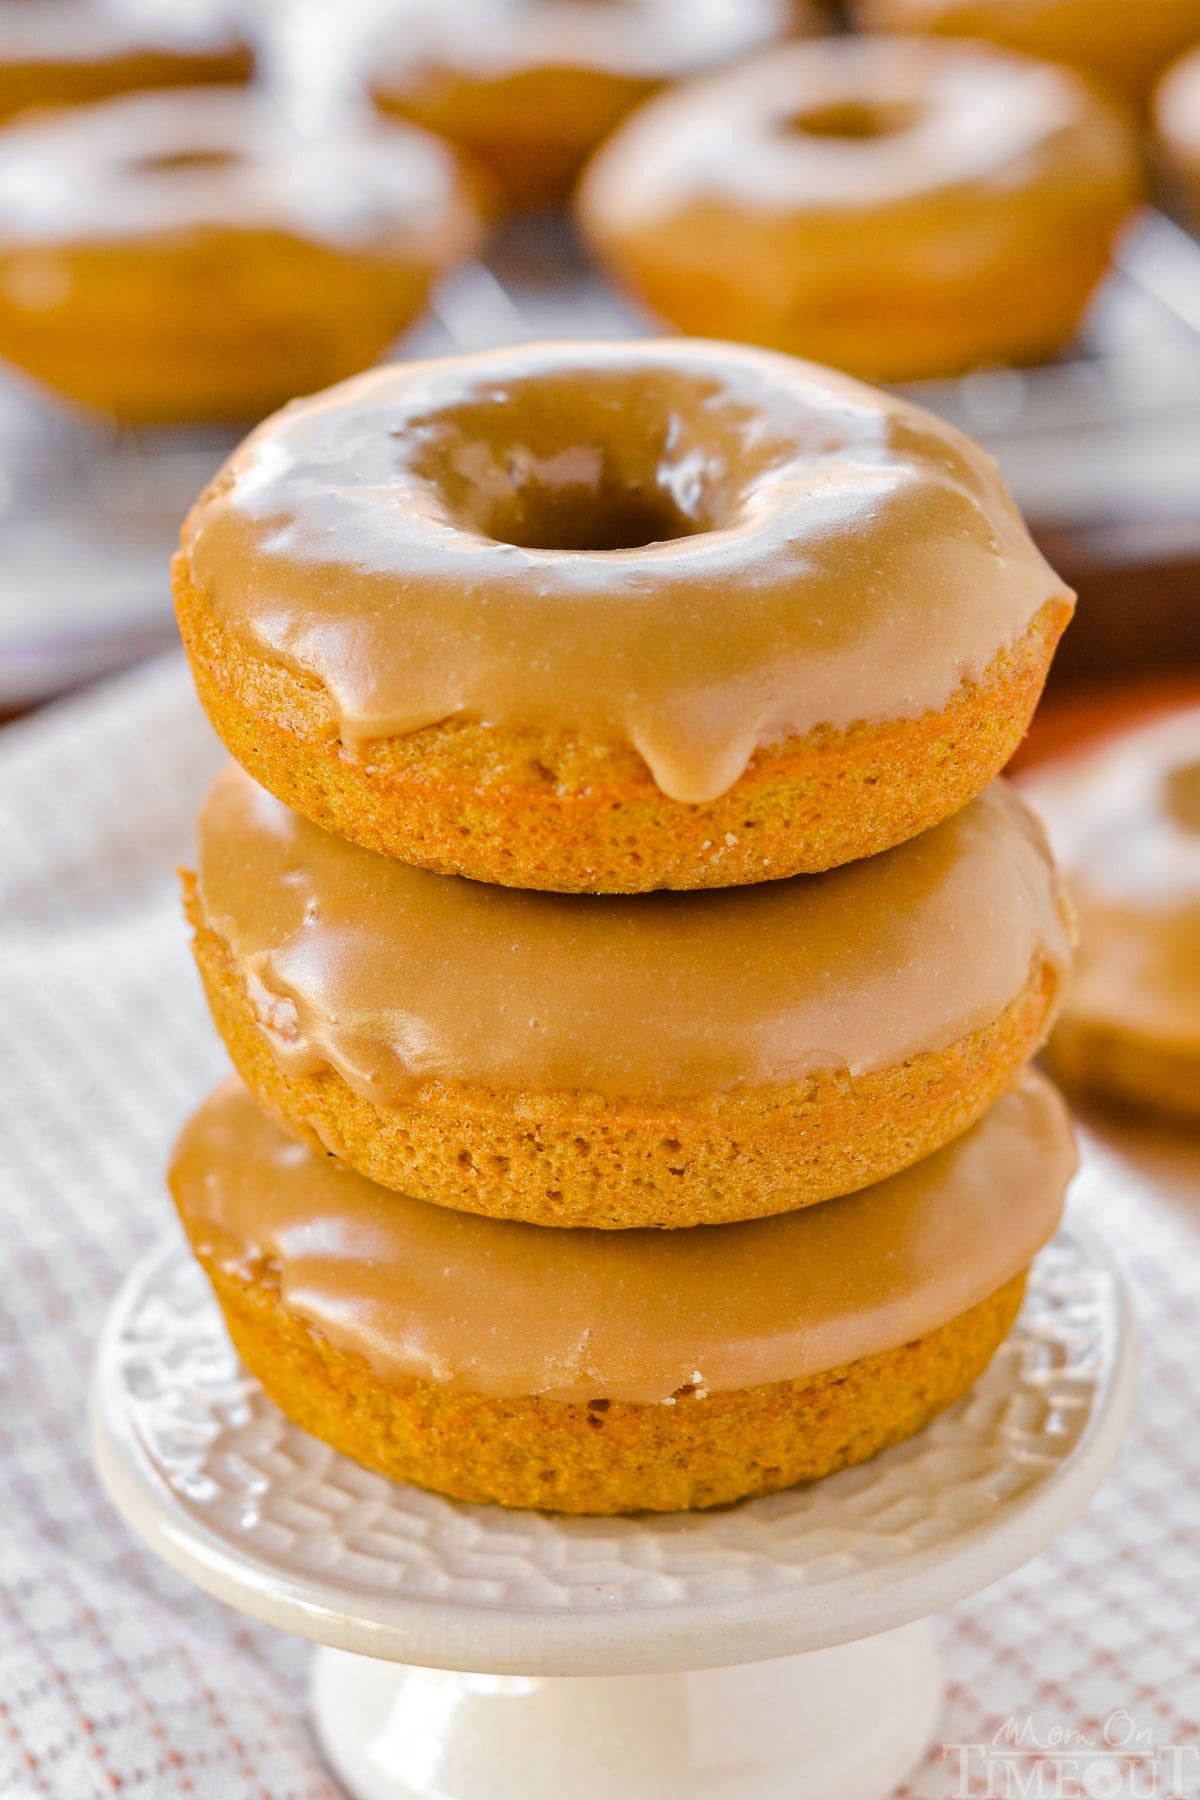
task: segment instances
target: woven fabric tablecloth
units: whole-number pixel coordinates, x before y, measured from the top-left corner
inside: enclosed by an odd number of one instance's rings
[[[5,731],[0,747],[0,1800],[83,1800],[114,1794],[220,1800],[325,1800],[336,1793],[305,1726],[305,1647],[211,1602],[139,1549],[105,1501],[90,1463],[84,1415],[89,1360],[105,1309],[129,1264],[169,1223],[161,1170],[181,1119],[226,1067],[191,969],[172,870],[189,857],[195,806],[220,756],[192,698],[183,662],[173,657]],[[1120,1181],[1100,1192],[1084,1173],[1071,1204],[1108,1239],[1133,1288],[1144,1352],[1141,1416],[1116,1472],[1081,1523],[1046,1554],[946,1619],[944,1635],[951,1684],[937,1744],[907,1794],[925,1800],[962,1795],[1200,1795],[1200,1441],[1196,1345],[1200,1312],[1200,1148],[1129,1132],[1092,1138],[1088,1157],[1119,1163]],[[1070,1756],[1037,1748],[1072,1733]]]

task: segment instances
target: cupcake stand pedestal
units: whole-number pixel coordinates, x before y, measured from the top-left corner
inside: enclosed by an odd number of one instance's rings
[[[920,1436],[855,1471],[721,1512],[621,1519],[570,1519],[462,1505],[373,1476],[288,1423],[236,1361],[203,1277],[177,1240],[137,1265],[112,1310],[99,1351],[93,1394],[93,1430],[101,1476],[127,1522],[158,1554],[211,1593],[258,1619],[317,1641],[312,1695],[316,1729],[332,1767],[358,1800],[884,1800],[934,1740],[942,1687],[930,1616],[1022,1564],[1079,1514],[1113,1460],[1132,1404],[1135,1355],[1119,1283],[1092,1242],[1064,1232],[1039,1260],[1019,1326],[972,1394]]]

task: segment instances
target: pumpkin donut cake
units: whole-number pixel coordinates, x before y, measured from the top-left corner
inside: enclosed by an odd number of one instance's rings
[[[1133,1108],[1200,1123],[1200,709],[1189,709],[1151,726],[1123,734],[1102,751],[1030,780],[1029,792],[1048,817],[1078,909],[1081,938],[1063,1012],[1051,1041],[1050,1058],[1056,1074],[1072,1089]]]
[[[131,90],[249,82],[255,70],[253,48],[214,15],[205,20],[192,9],[158,7],[153,11],[117,0],[2,0],[0,7],[0,120],[37,107],[86,103]]]
[[[386,1191],[289,1139],[235,1081],[216,1092],[184,1131],[171,1168],[171,1187],[189,1241],[211,1280],[243,1362],[292,1420],[371,1469],[469,1501],[592,1514],[715,1506],[825,1475],[910,1436],[972,1386],[1012,1325],[1030,1261],[1055,1230],[1075,1159],[1068,1118],[1052,1087],[1028,1074],[968,1133],[906,1173],[856,1195],[770,1220],[669,1234],[564,1232],[458,1214]]]
[[[1113,242],[1142,193],[1138,147],[1126,112],[1074,72],[978,45],[917,38],[830,38],[785,46],[716,77],[662,95],[635,113],[596,155],[579,189],[578,211],[585,233],[608,266],[656,315],[685,331],[767,345],[886,382],[953,376],[983,364],[1042,362],[1069,341],[1109,264]]]
[[[861,28],[874,31],[923,32],[987,41],[1034,57],[1075,66],[1137,102],[1145,100],[1159,71],[1200,39],[1200,0],[850,0],[852,16]]]
[[[589,154],[631,109],[667,83],[720,67],[795,31],[819,29],[819,14],[804,0],[626,0],[626,4],[579,4],[577,0],[456,0],[456,5],[412,10],[373,44],[366,73],[368,88],[380,108],[408,118],[460,146],[484,167],[511,207],[528,208],[564,199]]]
[[[337,839],[293,814],[229,764],[200,813],[198,878],[188,883],[197,958],[215,1020],[245,1081],[294,1133],[385,1185],[442,1205],[552,1226],[685,1227],[762,1216],[864,1187],[927,1155],[979,1116],[1039,1046],[1056,1011],[1070,949],[1062,895],[1039,829],[1009,788],[998,782],[954,818],[887,854],[826,874],[734,891],[628,897],[555,896],[488,887],[411,868]]]
[[[285,803],[335,833],[419,867],[525,888],[610,892],[737,885],[831,868],[906,840],[958,810],[1002,768],[1024,731],[1074,599],[1034,547],[990,459],[964,435],[908,402],[779,355],[722,344],[671,340],[536,345],[375,371],[284,410],[250,436],[191,511],[173,572],[178,616],[202,703],[233,756]]]
[[[200,88],[132,96],[31,116],[0,130],[0,356],[67,398],[131,422],[167,423],[256,418],[302,389],[322,386],[376,359],[421,310],[432,283],[449,265],[474,249],[482,229],[473,195],[452,151],[415,127],[372,120],[325,138],[307,138],[264,96],[242,89]]]

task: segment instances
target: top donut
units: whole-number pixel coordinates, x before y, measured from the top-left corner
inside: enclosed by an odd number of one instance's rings
[[[1002,768],[1025,729],[1074,599],[1035,548],[990,458],[964,435],[909,402],[780,354],[691,339],[651,342],[542,344],[374,371],[286,408],[248,437],[190,513],[175,567],[176,606],[200,695],[228,749],[265,788],[327,830],[414,865],[505,885],[563,891],[630,892],[737,885],[831,868],[906,840],[962,807]]]

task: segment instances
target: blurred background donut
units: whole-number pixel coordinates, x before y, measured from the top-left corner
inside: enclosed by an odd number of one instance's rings
[[[151,10],[130,0],[2,0],[0,7],[0,120],[34,107],[80,103],[138,89],[246,82],[254,75],[256,56],[250,41],[229,17],[187,5]]]
[[[125,421],[183,423],[216,419],[253,420],[299,393],[327,385],[375,360],[420,311],[434,278],[477,245],[482,230],[470,187],[450,147],[414,126],[368,118],[319,137],[303,137],[271,99],[239,89],[199,89],[183,93],[145,93],[30,116],[0,132],[0,355],[54,391]]]
[[[592,162],[578,201],[584,231],[605,261],[662,319],[689,332],[764,344],[886,382],[954,375],[984,364],[1048,361],[1068,342],[1109,262],[1112,244],[1142,192],[1137,145],[1125,114],[1071,71],[977,45],[905,38],[830,38],[776,48],[726,74],[671,92],[639,109]]]
[[[1200,47],[1189,52],[1169,69],[1155,91],[1153,113],[1156,147],[1163,171],[1173,185],[1173,193],[1193,221],[1200,220]]]
[[[520,208],[565,198],[588,155],[632,109],[667,84],[713,70],[797,31],[821,30],[821,14],[806,0],[635,0],[623,5],[600,4],[595,0],[460,0],[456,6],[404,6],[372,47],[365,69],[369,90],[379,107],[411,119],[467,149],[485,165],[510,206]]]
[[[165,570],[179,518],[249,421],[287,399],[383,359],[437,356],[543,338],[615,338],[676,329],[786,347],[891,380],[992,451],[1044,551],[1082,598],[1056,664],[1039,731],[1081,730],[1083,718],[1121,716],[1131,690],[1183,689],[1200,661],[1200,251],[1194,211],[1200,0],[863,0],[843,7],[799,0],[324,0],[0,0],[0,709],[20,707],[172,639]],[[231,121],[206,149],[200,116]]]
[[[1137,101],[1145,100],[1160,69],[1200,39],[1200,0],[849,0],[853,18],[863,30],[927,32],[985,40],[1038,57],[1079,67]]]

